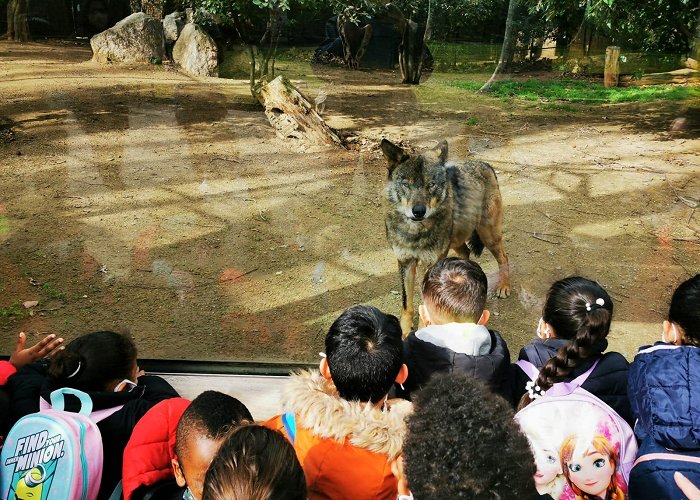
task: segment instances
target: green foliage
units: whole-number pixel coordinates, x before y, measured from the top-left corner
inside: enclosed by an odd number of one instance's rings
[[[502,98],[516,97],[525,100],[551,102],[559,101],[590,104],[633,102],[642,102],[662,99],[669,100],[680,100],[687,99],[693,92],[689,88],[666,85],[639,87],[628,87],[606,88],[600,84],[587,81],[566,79],[549,81],[541,81],[532,79],[519,81],[507,80],[494,83],[489,94]],[[481,86],[475,82],[451,82],[450,86],[456,87],[472,91],[478,90]]]
[[[30,315],[30,311],[26,309],[18,302],[14,302],[12,305],[0,308],[0,317],[5,318],[22,319]]]
[[[569,40],[575,35],[584,20],[598,33],[626,49],[638,49],[649,51],[686,52],[690,47],[698,18],[698,0],[580,0],[573,2],[569,0],[525,0],[532,11],[541,13],[549,24],[549,32],[554,36],[568,36]]]
[[[66,293],[57,290],[54,285],[49,282],[45,282],[42,287],[43,291],[48,295],[50,299],[55,299],[65,301],[66,297]]]

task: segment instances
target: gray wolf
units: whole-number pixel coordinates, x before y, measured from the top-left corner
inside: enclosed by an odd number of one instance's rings
[[[446,256],[451,248],[461,257],[468,259],[472,252],[479,257],[485,245],[497,260],[499,267],[499,280],[495,294],[499,298],[508,297],[511,289],[508,259],[503,247],[502,234],[503,205],[495,172],[489,164],[476,160],[447,161],[448,145],[445,141],[419,155],[412,155],[384,138],[380,147],[388,162],[388,178],[386,191],[389,207],[385,218],[386,236],[398,260],[402,289],[401,327],[405,337],[412,330],[414,309],[413,303],[416,269],[418,262],[430,266]]]

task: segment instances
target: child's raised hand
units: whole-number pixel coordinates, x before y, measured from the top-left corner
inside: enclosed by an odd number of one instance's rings
[[[10,356],[10,363],[18,369],[37,360],[52,356],[62,349],[63,338],[56,338],[55,334],[48,335],[32,347],[26,348],[26,333],[20,332],[17,344],[14,351]]]

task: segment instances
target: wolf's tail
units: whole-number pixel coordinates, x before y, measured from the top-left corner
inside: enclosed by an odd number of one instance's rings
[[[481,256],[482,252],[484,248],[484,245],[475,229],[468,241],[467,244],[472,253],[477,257]]]

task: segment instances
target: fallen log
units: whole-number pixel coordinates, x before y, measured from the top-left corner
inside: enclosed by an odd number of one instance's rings
[[[342,146],[342,141],[334,131],[328,126],[320,115],[314,110],[314,106],[304,97],[288,79],[281,75],[269,82],[263,80],[254,86],[253,93],[264,108],[266,116],[280,138],[298,140],[308,144]]]

